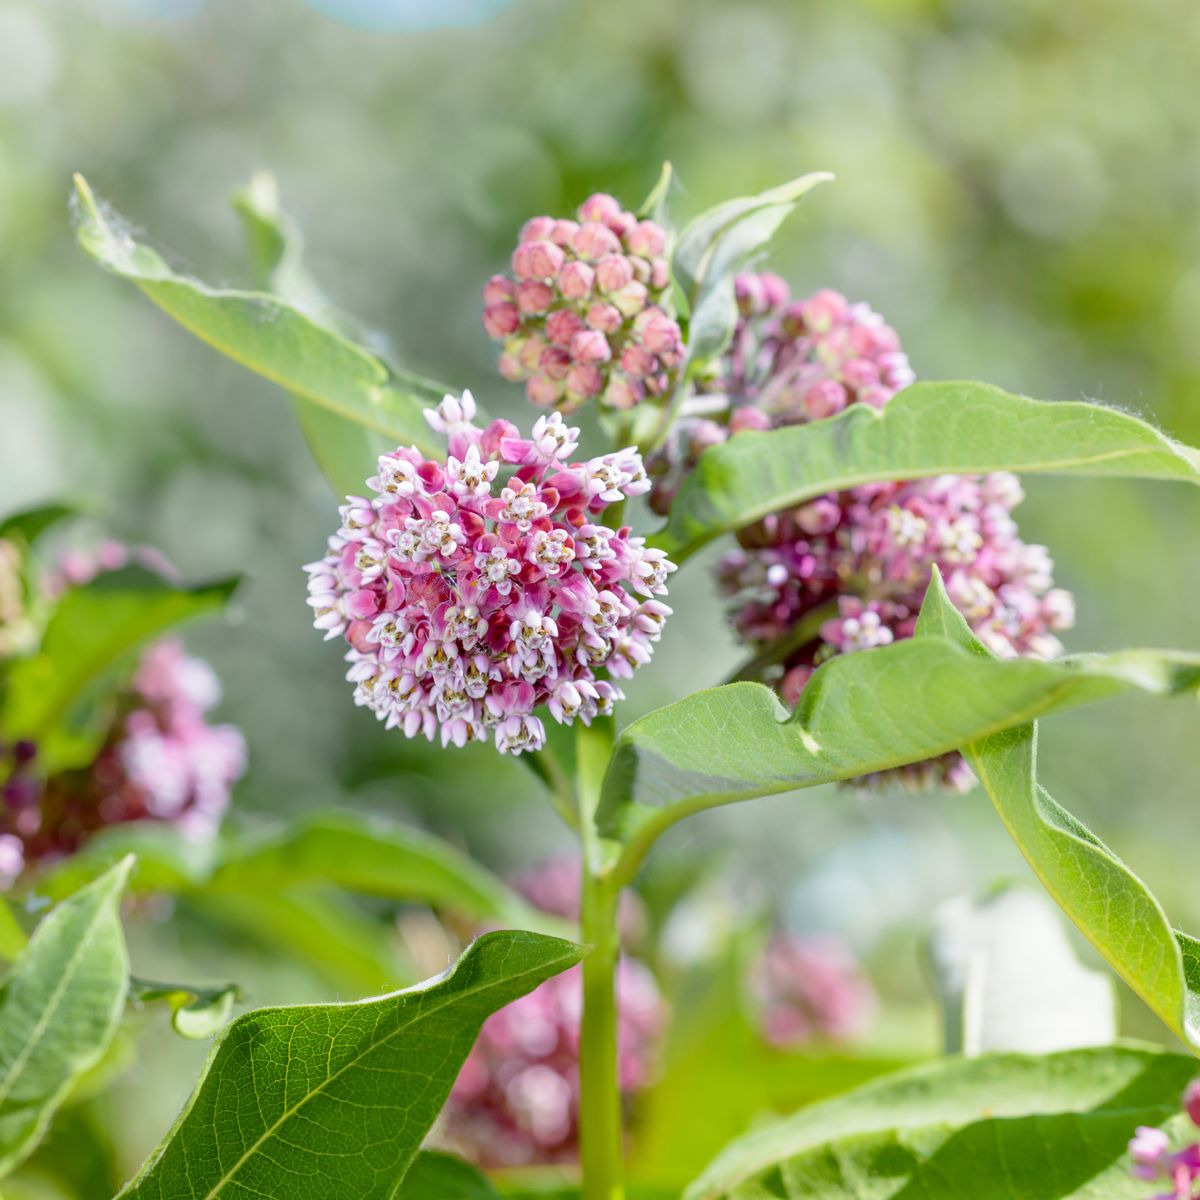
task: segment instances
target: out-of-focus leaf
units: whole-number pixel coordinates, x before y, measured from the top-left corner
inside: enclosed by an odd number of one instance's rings
[[[335,884],[351,892],[404,901],[419,901],[485,920],[561,933],[566,926],[536,909],[486,869],[441,840],[415,830],[344,814],[315,816],[255,844],[230,851],[209,884],[214,890],[272,892],[300,884],[318,882]]]
[[[1027,659],[1002,661],[977,655],[944,637],[926,637],[833,658],[817,670],[791,714],[769,688],[755,683],[736,683],[702,691],[637,720],[620,734],[605,780],[597,822],[603,835],[636,844],[631,856],[634,863],[663,830],[692,813],[728,803],[854,777],[932,757],[1039,717],[1137,689],[1162,695],[1195,690],[1200,682],[1200,657],[1158,651],[1128,651],[1107,655],[1082,655],[1049,662]]]
[[[28,940],[24,930],[18,921],[7,899],[0,897],[0,959],[12,963],[26,947]]]
[[[902,391],[881,410],[854,404],[833,418],[769,431],[742,433],[704,453],[672,504],[667,525],[654,541],[679,562],[719,534],[743,528],[766,515],[825,494],[872,482],[997,471],[1142,478],[1200,483],[1200,451],[1176,442],[1133,415],[1087,402],[1046,402],[1010,394],[986,384],[963,382],[920,382]]]
[[[947,1054],[975,1055],[1000,1051],[1042,1053],[1114,1043],[1118,1037],[1117,1000],[1111,976],[1081,964],[1065,934],[1061,915],[1044,896],[1023,888],[1006,888],[978,902],[962,896],[943,904],[936,914],[929,947],[935,982],[944,1015]]]
[[[746,264],[771,238],[802,197],[814,187],[833,178],[828,172],[815,172],[759,194],[726,201],[697,216],[682,232],[673,259],[673,275],[687,301],[689,316],[687,343],[689,370],[695,370],[721,352],[731,339],[738,316],[734,290],[734,273]]]
[[[659,177],[651,191],[638,209],[636,214],[641,218],[651,220],[669,230],[668,199],[675,178],[671,162],[664,162]]]
[[[418,987],[362,1002],[255,1010],[232,1022],[215,1046],[200,1082],[165,1141],[120,1196],[149,1200],[178,1196],[226,1197],[287,1196],[301,1178],[307,1193],[328,1200],[392,1200],[442,1105],[485,1017],[581,959],[582,950],[576,945],[530,933],[497,932],[478,939],[448,972]]]
[[[163,1002],[170,1008],[172,1027],[182,1036],[189,1039],[202,1039],[212,1036],[228,1021],[234,1005],[241,997],[241,990],[235,983],[216,988],[199,988],[188,985],[152,982],[134,977],[130,982],[130,999],[141,1005]]]
[[[422,1150],[416,1157],[404,1178],[398,1194],[400,1200],[498,1200],[499,1195],[485,1176],[470,1164],[455,1156],[437,1151]]]
[[[61,503],[50,503],[12,514],[0,521],[0,538],[18,538],[28,545],[32,545],[48,530],[62,521],[77,515],[77,508]]]
[[[1149,1047],[1124,1045],[1062,1052],[1046,1056],[1003,1054],[940,1060],[868,1084],[732,1142],[685,1192],[683,1200],[817,1200],[881,1200],[903,1196],[908,1200],[1084,1200],[1134,1200],[1145,1195],[1145,1186],[1128,1178],[1126,1146],[1136,1125],[1158,1125],[1177,1113],[1180,1094],[1195,1071],[1195,1060]]]
[[[1143,882],[1100,840],[1055,801],[1036,781],[1037,727],[1032,722],[971,742],[964,752],[1013,839],[1053,899],[1129,985],[1174,1032],[1194,1049],[1200,1050],[1200,943],[1172,928],[1162,908]],[[918,638],[949,637],[981,661],[994,661],[950,601],[937,574],[925,599],[917,631]]]
[[[303,263],[303,238],[297,223],[282,209],[275,179],[268,173],[259,171],[232,199],[244,226],[257,286],[278,296],[309,316],[354,341],[358,330],[332,306]],[[382,434],[292,392],[293,411],[313,455],[338,497],[360,494],[378,456],[393,447]],[[418,379],[418,390],[432,401],[446,390]]]
[[[0,987],[0,1177],[9,1172],[34,1149],[54,1112],[78,1079],[102,1057],[117,1027],[127,992],[129,964],[119,916],[119,902],[131,864],[127,859],[52,911],[41,923]]]
[[[84,250],[104,268],[136,284],[157,305],[202,340],[285,389],[348,420],[385,435],[395,444],[414,444],[436,453],[439,448],[423,415],[424,407],[441,399],[409,377],[402,377],[372,353],[282,298],[262,292],[214,288],[173,272],[157,252],[134,239],[126,222],[97,202],[85,180],[77,175],[74,199],[77,239]]]
[[[50,771],[86,761],[95,749],[96,730],[90,728],[86,708],[95,701],[107,677],[126,663],[132,652],[170,628],[223,608],[238,583],[235,579],[193,588],[176,587],[141,567],[130,567],[103,575],[86,586],[69,590],[58,604],[46,628],[38,653],[11,666],[0,725],[9,737],[31,738],[39,743],[39,765]]]

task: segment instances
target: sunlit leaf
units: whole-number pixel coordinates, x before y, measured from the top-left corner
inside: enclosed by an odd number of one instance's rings
[[[485,1017],[580,960],[583,951],[573,944],[531,933],[499,932],[480,937],[448,972],[418,987],[358,1003],[312,1005],[256,1010],[235,1020],[216,1043],[200,1083],[159,1149],[120,1195],[141,1200],[202,1196],[207,1199],[293,1195],[300,1179],[307,1194],[327,1200],[392,1200],[442,1105]]]
[[[900,392],[881,410],[854,404],[833,418],[769,431],[741,433],[704,453],[672,504],[667,525],[655,540],[678,562],[718,535],[742,528],[766,515],[827,493],[871,482],[996,471],[1145,478],[1200,483],[1200,451],[1173,441],[1149,424],[1128,413],[1087,402],[1045,402],[1010,394],[986,384],[963,382],[919,383]]]
[[[1200,1052],[1200,947],[1194,939],[1173,929],[1159,903],[1139,878],[1116,855],[1036,783],[1037,729],[1031,722],[965,745],[965,753],[1014,841],[1054,900],[1149,1007],[1180,1037]],[[939,576],[935,575],[922,610],[917,637],[950,637],[981,661],[992,661],[950,601]]]
[[[1178,1113],[1180,1094],[1195,1071],[1195,1060],[1148,1047],[1126,1045],[1037,1056],[1006,1054],[939,1060],[869,1084],[732,1142],[685,1192],[683,1200],[883,1200],[902,1196],[910,1200],[1142,1200],[1146,1185],[1129,1178],[1126,1145],[1137,1124],[1158,1125]]]
[[[119,914],[119,902],[131,864],[127,859],[54,909],[40,924],[0,987],[0,1177],[30,1154],[59,1104],[82,1076],[100,1061],[114,1034],[126,999],[129,965]]]

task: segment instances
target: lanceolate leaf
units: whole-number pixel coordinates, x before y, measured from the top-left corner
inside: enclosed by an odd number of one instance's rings
[[[400,1184],[443,1103],[485,1017],[581,959],[582,950],[573,944],[529,933],[501,932],[480,937],[446,974],[413,989],[362,1002],[256,1010],[237,1019],[216,1044],[199,1085],[164,1142],[120,1196],[148,1200],[228,1200],[270,1196],[311,1195],[327,1200],[390,1200],[400,1192]]]
[[[810,189],[834,177],[826,172],[816,172],[756,195],[734,199],[715,206],[692,221],[682,232],[672,261],[674,278],[686,300],[689,313],[688,336],[689,369],[694,370],[722,351],[732,335],[737,318],[733,274],[767,243],[799,201]]]
[[[629,858],[634,864],[657,834],[687,815],[722,804],[851,778],[941,754],[1043,715],[1094,702],[1131,690],[1170,694],[1200,687],[1200,657],[1153,651],[1129,651],[1108,655],[1080,655],[1051,662],[1023,659],[1001,661],[977,655],[945,638],[927,637],[837,657],[820,667],[808,684],[795,711],[790,714],[769,687],[752,683],[735,683],[697,693],[637,720],[620,735],[604,783],[598,819],[601,834],[635,844]]]
[[[1200,1052],[1200,946],[1191,938],[1173,929],[1160,905],[1145,885],[1115,854],[1041,788],[1036,781],[1037,727],[1030,722],[969,744],[964,751],[1012,837],[1051,896],[1125,980],[1178,1036]],[[982,661],[992,661],[949,600],[939,576],[935,575],[922,610],[918,638],[949,636]]]
[[[1147,1189],[1128,1175],[1127,1143],[1136,1125],[1160,1125],[1178,1111],[1180,1094],[1195,1071],[1195,1060],[1148,1047],[1123,1045],[1034,1056],[1007,1054],[937,1061],[874,1082],[732,1142],[687,1190],[683,1200],[884,1200],[903,1196],[907,1200],[1142,1200]]]
[[[39,761],[45,768],[62,768],[87,759],[95,748],[80,719],[80,709],[97,698],[96,689],[112,671],[124,665],[133,651],[172,627],[223,607],[236,587],[236,579],[195,588],[176,587],[138,566],[103,575],[87,586],[70,590],[56,607],[36,656],[16,662],[11,669],[1,725],[9,737],[26,737],[39,741]],[[74,729],[61,727],[68,718],[74,722]]]
[[[125,221],[97,202],[85,180],[76,176],[75,206],[77,239],[84,250],[103,267],[137,285],[157,305],[203,341],[298,396],[362,426],[386,435],[393,443],[438,448],[421,411],[428,403],[440,400],[412,377],[401,377],[376,356],[287,301],[265,292],[214,288],[174,272],[157,252],[133,238]]]
[[[208,885],[215,890],[273,892],[302,883],[333,883],[355,893],[427,903],[435,907],[454,910],[480,920],[498,921],[522,928],[548,927],[562,933],[564,923],[551,921],[491,873],[443,841],[418,831],[349,815],[323,815],[306,820],[280,834],[230,853]]]
[[[7,976],[0,992],[0,1176],[7,1173],[33,1150],[54,1112],[74,1083],[100,1060],[113,1036],[124,1004],[128,981],[128,960],[119,917],[119,900],[132,862],[125,860],[52,911],[42,922]]]
[[[959,382],[917,383],[895,396],[882,411],[855,404],[834,418],[760,433],[743,433],[704,453],[673,503],[666,528],[655,539],[677,562],[720,534],[741,528],[770,513],[824,494],[876,481],[1007,470],[1026,473],[1122,476],[1200,483],[1200,451],[1178,443],[1129,413],[1084,402],[1045,402],[1010,394],[989,385]]]
[[[499,1195],[484,1176],[470,1164],[452,1155],[434,1151],[421,1151],[414,1160],[398,1193],[400,1200],[499,1200]]]

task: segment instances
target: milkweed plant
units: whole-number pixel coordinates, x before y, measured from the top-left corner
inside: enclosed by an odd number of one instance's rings
[[[247,757],[240,733],[215,719],[219,683],[170,631],[227,603],[237,581],[187,586],[158,554],[109,542],[46,552],[79,515],[61,504],[12,515],[0,525],[0,873],[8,893],[0,948],[13,964],[0,998],[0,1172],[20,1167],[79,1078],[105,1056],[125,1007],[165,1002],[180,1033],[216,1038],[191,1099],[121,1197],[279,1197],[448,1199],[513,1187],[511,1169],[555,1165],[556,1195],[723,1197],[1147,1196],[1195,1197],[1200,1164],[1186,1131],[1200,1116],[1191,1058],[1134,1042],[978,1043],[978,980],[966,979],[968,1036],[948,1057],[887,1074],[733,1140],[692,1182],[646,1179],[626,1170],[629,1114],[655,1078],[683,991],[668,999],[644,948],[646,919],[632,886],[658,839],[683,820],[715,807],[827,784],[982,792],[1057,906],[1184,1047],[1200,1053],[1198,943],[1174,928],[1144,883],[1037,782],[1037,721],[1124,693],[1195,694],[1200,656],[1162,649],[1064,655],[1076,599],[1055,581],[1051,551],[1018,528],[1022,475],[1101,476],[1200,484],[1200,455],[1130,413],[1081,401],[1041,402],[980,383],[925,381],[884,315],[831,289],[786,282],[763,264],[774,232],[825,173],[721,203],[680,225],[670,168],[638,209],[597,192],[567,216],[533,215],[520,230],[506,268],[465,287],[480,289],[482,334],[496,344],[497,380],[472,390],[433,383],[368,346],[306,273],[298,233],[265,175],[235,198],[251,247],[256,290],[217,289],[176,271],[78,178],[72,208],[81,249],[212,346],[279,385],[334,492],[326,543],[303,568],[315,632],[344,660],[345,702],[367,710],[394,739],[428,739],[450,773],[465,750],[520,764],[577,840],[577,854],[506,883],[443,842],[344,816],[312,819],[264,839],[217,831]],[[119,905],[122,894],[221,892],[231,921],[265,879],[269,889],[319,881],[448,911],[473,940],[446,972],[418,985],[349,1002],[251,1009],[229,1022],[238,989],[150,983],[130,974]],[[763,1046],[836,1045],[869,1025],[877,999],[848,947],[778,928],[759,939],[737,982]],[[676,610],[706,585],[720,595],[744,660],[733,676],[629,722],[621,711],[629,681],[647,671]],[[486,415],[508,393],[514,417]]]

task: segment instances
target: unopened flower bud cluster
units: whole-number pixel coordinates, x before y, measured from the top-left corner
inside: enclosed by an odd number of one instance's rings
[[[538,418],[528,439],[503,419],[479,429],[470,392],[426,413],[432,425],[450,439],[446,461],[428,460],[414,447],[381,457],[367,497],[349,497],[325,557],[307,567],[315,624],[330,638],[345,638],[356,701],[408,736],[440,737],[443,745],[492,740],[501,754],[540,749],[546,732],[535,710],[543,706],[563,725],[608,713],[622,694],[614,682],[648,661],[670,609],[661,601],[673,564],[629,530],[602,523],[606,507],[645,492],[649,486],[639,454],[629,449],[574,463],[579,434],[556,413]]]
[[[627,410],[646,399],[664,395],[682,362],[681,332],[670,310],[666,231],[653,221],[639,219],[607,194],[595,194],[580,206],[575,220],[538,216],[526,223],[512,257],[512,277],[496,275],[485,286],[483,324],[490,337],[504,344],[498,367],[506,379],[525,382],[526,395],[536,406],[569,412],[591,398],[610,409]]]

